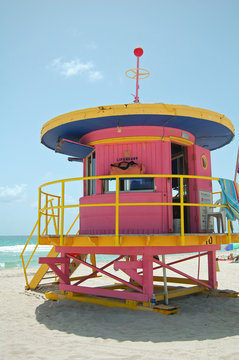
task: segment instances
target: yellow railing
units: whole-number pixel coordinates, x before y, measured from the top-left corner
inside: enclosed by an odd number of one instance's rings
[[[119,206],[126,206],[180,206],[181,226],[181,245],[185,244],[184,212],[184,207],[227,207],[224,205],[215,204],[185,203],[184,200],[184,179],[198,179],[214,181],[218,181],[220,178],[210,177],[204,177],[204,176],[161,174],[157,175],[153,174],[144,175],[140,174],[141,175],[116,175],[83,177],[59,180],[44,184],[39,187],[39,197],[38,220],[38,240],[41,233],[41,216],[53,216],[53,220],[57,217],[58,221],[55,227],[57,235],[60,235],[60,245],[63,246],[64,230],[64,215],[65,209],[70,208],[90,207],[115,206],[115,246],[119,246]],[[135,203],[119,203],[119,197],[120,191],[119,189],[120,179],[126,179],[135,178],[163,178],[168,179],[179,178],[180,182],[180,203],[170,202],[163,202],[143,203],[139,202]],[[115,202],[112,203],[84,204],[65,205],[65,184],[70,182],[90,180],[108,180],[116,179]],[[41,208],[42,196],[46,196],[45,205],[47,202],[47,196],[55,196],[58,200],[58,205],[47,207]],[[60,195],[53,195],[42,191],[43,188],[60,183],[61,190],[60,191]],[[77,217],[66,235],[67,235],[79,217],[77,214]],[[229,241],[231,235],[230,230],[230,226],[228,226],[228,233]],[[48,222],[45,218],[45,228],[48,229]],[[55,210],[57,210],[57,215],[53,215]],[[52,214],[48,215],[51,210]],[[214,193],[218,194],[219,192]]]
[[[24,273],[26,284],[27,289],[29,289],[29,285],[27,276],[27,272],[26,272],[30,262],[31,262],[33,256],[38,246],[38,242],[36,245],[26,265],[25,264],[24,258],[24,254],[29,243],[35,231],[38,224],[38,219],[36,223],[37,224],[35,224],[31,233],[24,247],[20,256],[20,258],[22,261],[22,262]]]
[[[39,217],[36,222],[28,239],[20,255],[20,258],[22,261],[23,268],[26,284],[27,289],[29,289],[29,284],[27,275],[27,271],[29,264],[30,264],[39,244],[39,238],[26,264],[25,262],[24,255],[27,248],[32,237],[38,226],[38,237],[40,229],[40,236],[48,235],[48,230],[50,222],[53,221],[54,228],[55,232],[55,235],[59,235],[59,222],[60,218],[59,215],[60,209],[59,211],[60,203],[60,196],[44,193],[46,192],[41,192],[42,195],[45,196],[45,204],[44,208],[42,208],[40,214],[45,216],[45,226],[42,233],[39,226],[40,221]],[[79,214],[78,214],[68,230],[66,234],[67,236],[75,224],[79,217]],[[54,207],[52,203],[56,198],[58,206]],[[49,215],[49,209],[52,212]],[[56,215],[54,210],[57,210]],[[50,207],[47,205],[50,204]],[[56,221],[57,218],[57,223]]]
[[[54,198],[58,198],[58,204],[59,206],[60,197],[42,192],[43,195],[45,195],[45,205],[43,209],[41,210],[43,215],[45,215],[45,226],[41,234],[42,235],[46,235],[48,231],[48,227],[52,219],[54,226],[56,235],[60,234],[59,233],[59,212],[58,210],[56,215],[55,215],[52,203],[54,199]],[[27,288],[29,288],[29,285],[27,275],[27,270],[30,263],[37,249],[39,242],[37,241],[32,253],[29,258],[26,264],[25,265],[24,255],[26,250],[33,235],[36,230],[36,229],[38,225],[38,232],[39,230],[39,219],[38,219],[35,224],[31,233],[20,255],[20,260],[21,258],[22,262]],[[55,220],[56,216],[58,219],[58,226],[57,228],[57,224]],[[48,209],[49,211],[49,209],[53,212],[49,215]],[[48,204],[50,204],[50,207],[48,207]]]
[[[56,235],[59,235],[60,212],[60,196],[48,193],[42,191],[40,192],[39,193],[39,205],[38,203],[39,209],[41,206],[42,200],[42,196],[45,204],[45,205],[43,209],[42,208],[40,213],[38,210],[38,239],[40,235],[40,219],[43,214],[45,217],[45,225],[44,232],[47,236],[48,232],[48,229],[50,221],[53,220],[53,223]],[[57,205],[55,208],[52,203],[55,199],[57,201]],[[48,203],[50,203],[50,207],[48,207]],[[54,210],[56,210],[56,215],[54,211]],[[51,211],[51,214],[48,212]]]

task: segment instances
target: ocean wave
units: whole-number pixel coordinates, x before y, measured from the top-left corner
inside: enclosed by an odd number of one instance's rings
[[[4,252],[17,253],[21,253],[23,250],[25,245],[14,245],[12,246],[1,246],[0,249],[0,253]],[[37,253],[42,252],[49,252],[51,248],[51,246],[47,245],[41,245],[36,249]],[[28,245],[25,251],[26,252],[33,252],[34,249],[36,245],[34,244],[30,244],[32,245]]]

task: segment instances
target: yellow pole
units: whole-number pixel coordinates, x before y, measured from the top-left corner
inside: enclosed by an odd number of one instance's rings
[[[58,214],[57,217],[57,235],[59,235],[60,221],[60,199],[58,196],[58,201],[57,205],[58,203],[57,214]]]
[[[119,246],[119,178],[117,175],[116,180],[116,191],[115,208],[115,246]]]
[[[228,220],[228,243],[232,242],[231,241],[231,222],[229,218]]]
[[[57,225],[56,224],[55,213],[53,208],[53,204],[52,203],[53,199],[50,199],[49,202],[51,207],[52,215],[51,217],[53,218],[53,222],[55,231],[55,234],[58,235]],[[58,207],[57,212],[59,209]]]
[[[95,254],[90,254],[90,260],[92,265],[95,266],[96,266],[96,258]],[[93,272],[94,272],[93,268],[92,271]]]
[[[181,245],[185,245],[184,226],[184,198],[183,187],[183,180],[184,180],[182,176],[180,176],[180,206],[181,222]]]
[[[31,233],[24,247],[20,256],[21,257],[22,257],[29,242],[30,241],[33,234],[38,224],[38,220],[37,220]]]
[[[40,236],[40,231],[41,215],[41,188],[39,188],[38,199],[38,231],[37,244],[39,244]]]
[[[28,281],[26,270],[26,267],[25,266],[23,257],[21,255],[20,259],[21,258],[23,266],[24,273],[26,285],[26,290],[29,290],[30,288]]]
[[[45,230],[47,236],[48,233],[48,208],[47,210],[48,204],[48,196],[46,193],[45,198],[45,206],[46,210],[45,219]]]
[[[61,210],[61,224],[60,241],[60,246],[63,246],[63,241],[64,243],[63,239],[64,225],[64,190],[65,192],[64,185],[64,181],[62,181],[62,189]]]

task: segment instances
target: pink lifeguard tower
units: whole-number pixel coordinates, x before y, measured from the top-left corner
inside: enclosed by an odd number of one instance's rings
[[[59,292],[45,294],[50,299],[70,298],[75,300],[93,302],[105,305],[162,311],[161,300],[168,304],[168,299],[217,287],[216,272],[216,250],[220,249],[221,244],[238,241],[238,235],[231,233],[231,222],[226,223],[221,211],[223,205],[214,202],[212,184],[218,181],[211,173],[211,152],[230,143],[234,136],[233,124],[227,117],[215,112],[194,107],[159,103],[151,104],[139,103],[139,79],[149,76],[149,71],[139,68],[139,60],[143,53],[142,48],[137,48],[133,51],[137,58],[137,68],[126,71],[126,75],[136,80],[136,94],[132,104],[100,106],[76,111],[61,115],[47,122],[42,128],[41,143],[58,153],[67,155],[70,161],[83,162],[83,178],[65,179],[42,185],[39,189],[39,216],[36,225],[38,232],[38,245],[53,245],[52,249],[47,257],[39,259],[41,266],[29,284],[26,276],[27,288],[36,289],[50,267],[59,279]],[[207,255],[208,263],[208,279],[196,278],[177,269],[174,264]],[[77,216],[73,224],[79,224],[79,231],[75,234],[71,234],[72,227],[66,230],[65,216],[70,207],[77,210]],[[112,278],[113,284],[109,286],[92,287],[87,284],[88,280],[100,274]],[[71,204],[67,203],[66,189],[70,183],[82,182],[82,192],[75,193],[75,202]],[[90,269],[89,274],[79,278],[72,276],[74,270],[80,263]],[[104,267],[98,267],[94,257],[99,254],[114,255]],[[184,254],[179,261],[166,260],[165,255]],[[163,268],[163,276],[155,276],[153,271]],[[176,273],[176,277],[167,277],[166,270],[170,270]],[[59,185],[59,191],[54,194],[49,188]],[[184,288],[172,287],[172,283],[188,285]],[[49,233],[50,221],[54,224],[54,233]],[[164,311],[178,311],[168,308]],[[107,270],[113,265],[114,271]],[[116,270],[121,270],[121,277]],[[90,254],[88,262],[86,254]],[[214,226],[214,218],[217,222]]]

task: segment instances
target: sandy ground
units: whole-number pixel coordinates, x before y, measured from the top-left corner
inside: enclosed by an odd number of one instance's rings
[[[46,300],[43,294],[24,290],[24,277],[21,269],[0,270],[1,295],[0,318],[0,360],[29,359],[95,359],[114,360],[125,359],[129,360],[171,359],[220,359],[239,360],[239,298],[223,297],[216,297],[200,294],[171,300],[170,304],[181,307],[176,315],[166,316],[158,313],[106,307],[67,300],[55,301]],[[218,275],[219,289],[229,289],[239,291],[239,264],[221,260]],[[197,270],[197,261],[191,261],[176,268],[191,272],[196,277]],[[206,258],[201,263],[201,278],[206,278]],[[101,283],[109,283],[108,279],[101,278]]]

